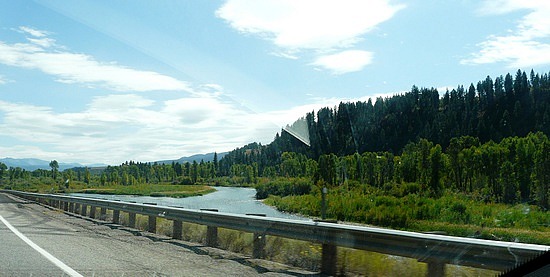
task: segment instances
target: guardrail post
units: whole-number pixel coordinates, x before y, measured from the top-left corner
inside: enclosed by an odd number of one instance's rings
[[[252,257],[256,259],[260,259],[265,258],[265,253],[266,237],[265,233],[261,232],[254,232],[253,235],[253,250]],[[265,217],[267,215],[263,214],[246,214],[248,215]]]
[[[86,216],[87,214],[87,206],[86,204],[82,204],[80,213],[82,216]]]
[[[337,246],[333,244],[323,243],[322,245],[321,270],[321,274],[335,276],[337,272]],[[320,222],[337,223],[337,221],[333,220],[320,220]],[[334,238],[328,234],[327,240],[331,240]]]
[[[183,222],[180,220],[173,220],[173,228],[172,237],[173,239],[177,239],[181,240],[183,236],[182,235],[183,225],[182,227]]]
[[[328,244],[322,244],[322,250],[321,273],[324,274],[333,276],[336,275],[337,270],[336,269],[337,253],[337,249],[336,245]]]
[[[100,218],[98,219],[102,220],[105,220],[107,216],[107,209],[103,207],[101,207],[100,210]]]
[[[430,276],[429,277],[433,276],[437,276],[437,277],[441,276],[441,277],[445,276],[445,263],[444,263],[440,261],[434,261],[427,261],[427,272],[426,276]]]
[[[95,218],[96,211],[96,207],[94,206],[90,206],[90,210],[89,217],[91,218]]]
[[[149,215],[151,216],[148,217],[148,232],[152,233],[156,233],[156,216]]]
[[[210,247],[217,247],[218,245],[218,228],[215,226],[208,226],[207,224],[206,241],[206,245]],[[205,211],[218,212],[218,210],[216,209],[201,209],[201,211]]]
[[[72,202],[69,203],[68,212],[69,212],[73,213],[74,211],[74,203]]]
[[[112,222],[115,224],[119,224],[120,212],[120,210],[113,210],[113,218]]]
[[[149,215],[148,218],[148,229],[147,231],[151,233],[156,233],[156,224],[157,226],[156,218],[158,217],[151,215]],[[151,205],[158,205],[155,203],[144,203],[142,204]]]
[[[75,203],[74,212],[74,213],[79,214],[80,212],[80,205],[79,203]]]
[[[136,213],[130,213],[132,212],[128,213],[129,217],[129,222],[128,224],[130,228],[135,228],[136,226]]]

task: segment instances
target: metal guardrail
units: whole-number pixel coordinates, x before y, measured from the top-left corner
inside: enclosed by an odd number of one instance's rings
[[[113,222],[119,223],[120,211],[129,213],[129,226],[135,227],[136,213],[149,216],[148,232],[156,232],[156,217],[173,220],[173,237],[180,240],[182,236],[182,222],[194,223],[208,226],[206,242],[209,246],[217,246],[217,227],[254,233],[254,246],[253,257],[262,258],[264,254],[265,236],[270,235],[323,244],[321,273],[336,274],[336,246],[358,249],[392,255],[413,258],[428,264],[428,276],[444,276],[445,264],[449,264],[501,271],[508,270],[545,252],[550,250],[550,246],[496,241],[403,231],[379,228],[347,225],[334,223],[262,217],[255,215],[241,215],[215,212],[211,210],[194,210],[145,204],[48,194],[29,193],[16,191],[2,191],[19,197],[53,206],[69,212],[76,213],[86,216],[89,207],[89,217],[96,217],[96,208],[100,208],[100,214],[105,215],[107,209],[113,210]]]

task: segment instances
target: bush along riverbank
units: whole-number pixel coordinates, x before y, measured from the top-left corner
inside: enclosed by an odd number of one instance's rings
[[[385,185],[382,189],[353,182],[345,182],[342,186],[330,189],[327,195],[327,218],[348,222],[352,222],[404,230],[423,232],[442,232],[449,235],[496,240],[550,245],[550,213],[535,205],[521,204],[510,205],[495,203],[487,203],[481,200],[482,195],[467,195],[456,192],[447,191],[441,197],[434,197],[422,190],[420,185],[414,183]],[[264,196],[267,187],[271,193],[263,202],[274,207],[281,211],[300,214],[312,217],[321,217],[321,192],[317,186],[310,185],[310,192],[299,195],[285,188],[287,183],[292,183],[292,180],[283,181],[279,180],[272,183],[259,185],[258,196]],[[297,180],[298,184],[304,180]]]

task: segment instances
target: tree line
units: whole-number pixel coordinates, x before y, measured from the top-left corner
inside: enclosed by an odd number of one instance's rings
[[[284,131],[276,135],[273,142],[264,146],[255,142],[233,150],[220,161],[222,174],[228,174],[232,164],[257,164],[260,176],[266,168],[271,173],[272,167],[280,163],[282,152],[297,152],[316,160],[322,155],[332,153],[338,156],[349,155],[356,153],[387,151],[396,155],[401,153],[407,144],[424,138],[446,149],[454,137],[469,136],[477,138],[483,143],[490,141],[499,141],[504,138],[516,136],[523,137],[532,132],[540,131],[550,135],[550,73],[539,74],[532,71],[528,74],[519,69],[514,76],[510,73],[493,79],[488,76],[476,84],[472,83],[468,88],[461,86],[441,94],[434,88],[419,88],[414,85],[410,91],[390,97],[352,103],[340,103],[336,108],[325,107],[316,112],[307,113],[304,118],[307,123],[311,146],[309,147]]]
[[[345,186],[357,187],[366,185],[378,188],[397,186],[409,191],[404,193],[421,193],[434,197],[441,196],[445,190],[472,196],[483,202],[514,204],[518,202],[535,204],[545,209],[550,207],[549,197],[550,171],[550,139],[540,131],[524,137],[508,137],[497,143],[491,141],[483,144],[476,138],[468,136],[452,139],[448,148],[444,152],[441,146],[425,139],[410,143],[405,146],[401,155],[395,155],[390,152],[366,152],[362,154],[357,153],[339,157],[334,154],[322,154],[317,161],[307,158],[302,154],[284,152],[279,169],[281,176],[296,178],[304,177],[313,180],[309,183],[334,188]],[[277,193],[281,186],[270,188],[271,184],[259,185],[259,194],[263,198],[270,194],[282,196],[309,193],[309,189],[302,189],[302,193]]]
[[[117,166],[108,166],[100,169],[96,168],[80,167],[68,169],[59,172],[58,162],[54,160],[49,163],[51,170],[37,169],[33,171],[29,171],[19,167],[8,167],[4,164],[0,162],[0,183],[5,176],[9,183],[20,182],[29,182],[33,179],[37,179],[48,182],[59,183],[69,180],[69,182],[79,182],[89,185],[97,185],[106,186],[148,184],[170,183],[177,184],[193,184],[206,181],[216,177],[218,164],[217,157],[215,153],[213,161],[187,162],[184,163],[174,162],[166,164],[162,163],[158,163],[127,161]]]

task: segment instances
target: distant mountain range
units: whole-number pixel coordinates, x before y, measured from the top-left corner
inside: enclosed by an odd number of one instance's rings
[[[46,161],[38,159],[30,158],[21,159],[7,158],[1,158],[0,162],[4,163],[8,167],[19,167],[29,171],[33,171],[37,169],[42,169],[49,170],[51,169],[49,165],[50,161]],[[83,165],[76,163],[63,163],[59,163],[59,170],[62,171],[66,169],[77,167],[83,167]]]
[[[31,158],[18,159],[10,158],[1,158],[0,162],[4,163],[8,167],[19,167],[28,171],[33,171],[37,169],[41,169],[50,170],[49,161]],[[173,162],[178,162],[182,164],[186,162],[192,163],[194,161],[200,162],[201,160],[205,162],[212,161],[214,157],[214,153],[210,153],[206,154],[198,154],[187,157],[182,157],[176,160],[168,160],[156,161],[156,163],[166,164],[170,164]],[[59,170],[62,171],[68,169],[82,167],[87,167],[91,168],[100,167],[106,167],[106,164],[100,164],[84,165],[77,163],[65,163],[59,162]],[[218,161],[229,152],[225,152],[223,153],[218,153]]]
[[[170,160],[156,161],[157,163],[166,164],[170,164],[173,162],[182,164],[188,162],[192,163],[193,161],[200,162],[201,160],[205,162],[213,161],[214,157],[214,153],[208,153],[206,154],[198,154],[186,157],[182,157],[176,160]],[[228,153],[229,152],[224,152],[220,153],[217,153],[217,157],[218,161]]]

